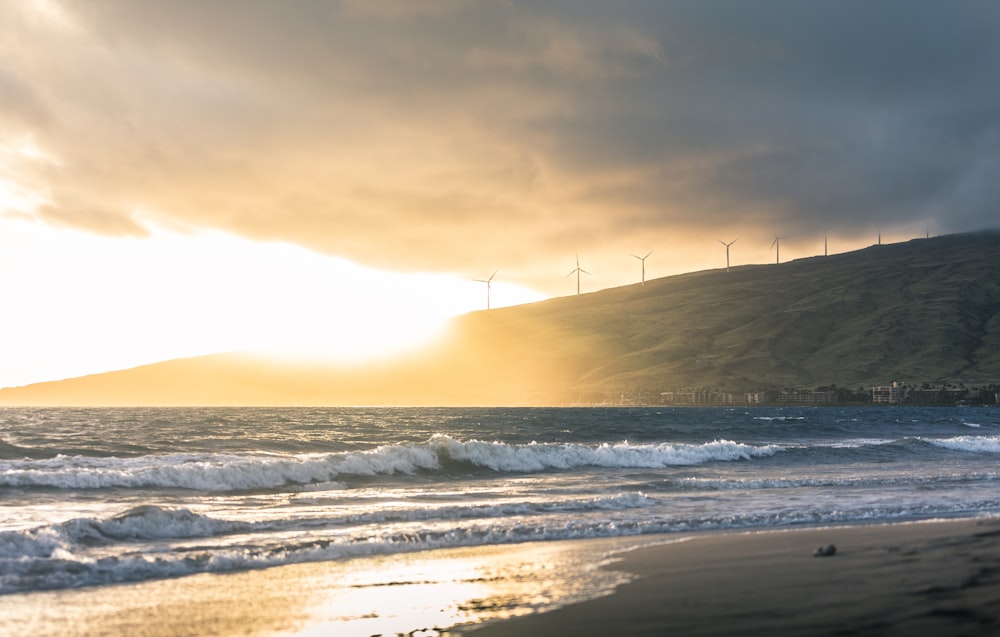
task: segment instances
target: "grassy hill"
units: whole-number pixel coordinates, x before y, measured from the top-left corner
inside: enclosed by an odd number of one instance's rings
[[[389,404],[393,405],[550,404],[610,401],[622,394],[645,401],[679,387],[711,387],[736,391],[829,385],[855,387],[891,381],[982,384],[1000,382],[1000,232],[984,232],[924,239],[785,263],[698,272],[582,295],[466,315],[455,319],[445,339],[407,357],[349,369],[325,365],[281,364],[248,355],[221,355],[173,361],[117,372],[0,391],[0,404]]]

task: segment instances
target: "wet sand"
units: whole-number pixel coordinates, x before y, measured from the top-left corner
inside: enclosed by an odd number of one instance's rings
[[[477,637],[507,635],[530,636],[683,635],[687,636],[774,635],[817,636],[951,636],[1000,635],[1000,519],[956,521],[695,536],[685,542],[645,548],[628,553],[616,567],[640,576],[619,588],[612,595],[546,613],[489,625],[467,634]],[[833,543],[837,553],[824,557],[813,556],[817,547]]]
[[[340,637],[386,635],[497,637],[502,636],[788,635],[955,636],[1000,635],[1000,518],[746,533],[716,533],[540,543],[447,550],[278,567],[261,571],[204,575],[102,587],[0,596],[0,634],[44,636],[214,636],[336,635]],[[586,600],[597,589],[613,593],[539,613],[560,600]],[[832,556],[814,557],[815,548],[831,543],[838,549]],[[623,550],[611,565],[600,566],[605,555]]]
[[[296,635],[350,637],[403,634],[425,637],[447,634],[450,627],[484,622],[553,607],[562,600],[590,599],[596,591],[609,591],[626,579],[621,572],[601,568],[600,557],[627,546],[663,540],[648,537],[532,543],[445,549],[335,561],[295,564],[260,570],[229,573],[208,573],[170,579],[0,596],[0,636],[63,637],[207,637]]]

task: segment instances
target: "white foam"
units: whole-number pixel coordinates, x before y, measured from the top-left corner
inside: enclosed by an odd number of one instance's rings
[[[936,446],[953,450],[980,453],[1000,453],[1000,436],[959,436],[945,439],[921,438],[921,440]]]
[[[753,420],[764,421],[803,421],[807,419],[802,416],[758,416],[753,418]]]
[[[0,461],[0,486],[15,487],[39,486],[72,489],[131,488],[155,487],[221,491],[273,488],[288,485],[323,485],[316,488],[327,490],[339,476],[365,476],[403,474],[441,470],[441,457],[500,472],[529,472],[590,466],[616,468],[656,468],[719,461],[743,460],[772,455],[783,448],[776,445],[755,446],[723,440],[700,444],[663,443],[659,444],[631,444],[626,442],[600,445],[537,443],[515,445],[501,442],[461,441],[438,434],[424,444],[388,445],[365,451],[319,454],[180,454],[148,455],[131,458],[66,456],[40,460]]]
[[[827,443],[817,443],[814,445],[818,447],[839,448],[859,448],[873,446],[882,446],[892,444],[899,441],[895,439],[873,438],[853,438]]]
[[[265,534],[241,537],[237,543],[178,544],[155,552],[128,550],[127,544],[112,557],[88,555],[84,546],[71,544],[68,534],[53,543],[54,528],[46,529],[35,537],[35,547],[24,541],[18,554],[8,542],[10,533],[0,535],[0,571],[0,594],[29,590],[50,589],[178,576],[197,573],[245,570],[297,563],[455,547],[679,532],[716,529],[772,528],[801,524],[827,524],[847,521],[905,519],[913,516],[915,510],[906,506],[876,506],[844,510],[820,511],[794,508],[782,511],[698,516],[651,515],[638,517],[628,512],[591,517],[579,516],[568,518],[561,516],[515,517],[505,522],[494,519],[469,521],[445,520],[409,525],[366,526],[348,534],[299,529],[298,533]],[[919,513],[937,515],[969,511],[970,503],[924,507]],[[995,499],[983,505],[989,510],[996,507]],[[141,512],[127,517],[146,516]]]
[[[389,522],[420,522],[440,520],[489,519],[556,513],[627,510],[652,506],[657,502],[639,491],[608,496],[567,498],[559,500],[542,499],[480,504],[398,507],[382,508],[355,513],[339,508],[322,517],[273,519],[253,522],[231,521],[198,514],[184,508],[168,509],[150,505],[135,507],[121,514],[106,518],[77,518],[58,524],[26,530],[0,532],[0,559],[10,559],[28,556],[53,558],[57,552],[72,555],[99,545],[107,546],[133,540],[167,540],[211,537],[236,533],[296,532],[308,528],[331,528],[347,525],[377,525]]]
[[[71,555],[92,546],[130,540],[169,539],[204,537],[247,530],[251,528],[250,524],[216,519],[196,514],[186,509],[167,509],[147,505],[133,508],[119,515],[104,519],[86,518],[76,518],[60,524],[19,531],[0,532],[0,559],[12,559],[22,556],[45,557],[56,557],[60,554]]]
[[[330,484],[339,474],[370,475],[414,472],[420,469],[437,469],[439,465],[436,455],[428,447],[402,446],[387,446],[370,451],[327,454],[282,455],[272,454],[174,454],[142,456],[136,458],[60,456],[48,460],[0,462],[0,485],[17,487],[36,486],[77,489],[161,487],[218,491],[272,488],[290,484]]]
[[[765,478],[743,479],[687,478],[677,481],[681,485],[692,490],[750,490],[816,488],[831,487],[840,488],[845,487],[849,488],[894,487],[902,485],[943,485],[952,484],[958,481],[969,483],[982,482],[990,482],[1000,480],[1000,473],[991,473],[976,472],[970,473],[915,476],[910,474],[888,475],[873,477],[853,477],[837,478],[831,477],[818,479],[806,478]]]
[[[307,493],[323,492],[328,491],[340,491],[349,488],[342,482],[331,481],[312,484],[303,485],[297,489],[299,491]]]
[[[702,444],[663,443],[659,444],[631,444],[626,442],[593,446],[577,444],[537,444],[513,445],[501,442],[489,442],[477,441],[461,442],[446,436],[435,436],[434,441],[450,458],[499,471],[529,472],[550,469],[566,469],[589,466],[612,468],[661,468],[671,466],[700,464],[713,461],[731,461],[772,455],[783,449],[776,445],[755,446],[726,440],[719,440]]]

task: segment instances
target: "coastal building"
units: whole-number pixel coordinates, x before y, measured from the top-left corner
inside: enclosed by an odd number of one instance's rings
[[[779,402],[797,404],[807,404],[811,405],[820,404],[828,404],[836,402],[836,393],[833,391],[819,391],[799,390],[795,391],[783,390],[779,396]]]
[[[680,389],[680,390],[661,392],[661,399],[664,404],[683,405],[697,405],[712,404],[711,393],[705,390]]]
[[[722,391],[703,389],[675,389],[677,390],[660,392],[659,396],[662,404],[671,405],[751,405],[767,403],[773,401],[774,395],[768,396],[767,392],[759,391],[752,392]]]
[[[918,389],[910,392],[908,398],[910,403],[921,405],[938,405],[947,403],[948,397],[945,391],[940,389]]]
[[[714,395],[716,404],[730,405],[741,404],[745,404],[745,394],[738,392],[723,391]]]
[[[891,385],[872,386],[872,400],[873,404],[895,404],[903,402],[905,395],[904,387],[898,381],[893,381]]]

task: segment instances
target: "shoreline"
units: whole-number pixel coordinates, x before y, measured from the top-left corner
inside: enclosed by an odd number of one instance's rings
[[[1000,635],[1000,516],[883,524],[746,531],[715,531],[454,548],[326,562],[292,564],[262,570],[206,574],[131,583],[0,596],[0,633],[42,636],[165,637],[336,635],[343,637],[408,634],[421,637],[574,636],[621,634],[638,637],[671,634],[699,637],[730,635],[861,636]],[[833,556],[813,557],[815,548],[831,543],[838,548]]]
[[[668,543],[627,551],[612,567],[635,577],[606,596],[538,614],[466,628],[460,635],[487,637],[506,635],[580,637],[619,634],[642,637],[674,634],[695,637],[741,635],[854,636],[1000,635],[1000,516],[869,525],[724,533],[688,534],[684,542]],[[836,554],[824,557],[813,555],[817,548],[830,544],[836,545]]]

